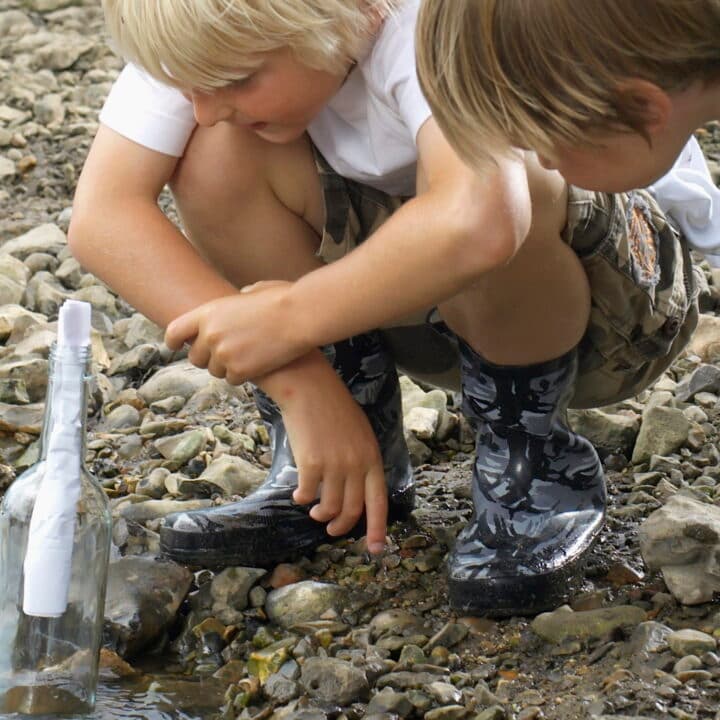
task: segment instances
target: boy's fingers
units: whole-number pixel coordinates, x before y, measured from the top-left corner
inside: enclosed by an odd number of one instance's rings
[[[206,344],[196,341],[191,346],[188,356],[188,360],[195,366],[199,368],[207,368],[210,361],[210,352]]]
[[[300,505],[306,505],[311,503],[316,499],[321,478],[320,474],[315,474],[298,468],[298,487],[293,494],[293,501]]]
[[[387,527],[388,501],[384,470],[381,464],[380,466],[371,470],[366,477],[365,488],[365,502],[367,533],[367,544],[369,552],[373,554],[379,554],[384,550]]]
[[[344,492],[342,508],[340,512],[335,514],[334,519],[327,525],[327,533],[333,536],[338,536],[346,534],[356,525],[362,514],[364,507],[364,497],[365,487],[361,476],[357,476],[352,478],[348,478],[344,486]]]
[[[194,312],[190,311],[172,321],[167,327],[164,340],[166,345],[172,350],[177,350],[181,349],[184,342],[190,341],[198,335],[198,318]]]
[[[341,476],[332,476],[324,475],[323,477],[320,498],[320,502],[311,509],[311,517],[319,522],[327,522],[336,517],[341,513],[343,506],[345,490],[345,478]]]

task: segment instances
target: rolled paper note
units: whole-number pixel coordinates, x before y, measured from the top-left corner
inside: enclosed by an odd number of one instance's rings
[[[23,611],[28,615],[43,617],[59,617],[66,611],[70,584],[75,528],[76,508],[81,492],[83,391],[85,367],[80,352],[90,344],[90,304],[78,301],[66,301],[60,310],[53,382],[52,413],[47,454],[30,524],[27,550],[24,565]]]

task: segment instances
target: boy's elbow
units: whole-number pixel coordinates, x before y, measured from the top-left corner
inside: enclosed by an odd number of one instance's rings
[[[93,234],[92,227],[92,219],[87,217],[80,211],[74,207],[67,234],[68,246],[74,258],[83,266],[89,251]]]
[[[458,261],[466,270],[471,279],[479,277],[485,273],[508,264],[516,254],[527,236],[529,229],[516,222],[500,220],[490,223],[485,219],[467,216],[460,223],[457,233],[459,240],[458,247],[460,256]]]

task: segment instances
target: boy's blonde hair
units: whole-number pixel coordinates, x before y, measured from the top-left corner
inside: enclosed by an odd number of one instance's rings
[[[630,78],[642,78],[667,91],[679,90],[696,80],[717,81],[720,77],[720,0],[424,0],[418,24],[418,74],[437,121],[454,147],[467,161],[478,163],[508,144],[550,153],[555,144],[588,145],[587,131],[601,130],[635,131],[645,135],[646,118],[642,101],[622,84]]]
[[[313,68],[332,71],[357,58],[367,44],[379,17],[383,17],[403,0],[103,0],[106,22],[116,48],[126,59],[137,64],[161,82],[183,89],[213,90],[245,77],[259,65],[261,53],[287,48],[292,49],[300,61]]]

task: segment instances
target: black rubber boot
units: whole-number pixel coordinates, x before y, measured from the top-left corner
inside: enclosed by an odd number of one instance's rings
[[[295,559],[331,539],[326,532],[326,524],[315,521],[308,515],[312,505],[297,505],[291,497],[298,484],[297,470],[279,410],[269,397],[255,388],[256,403],[263,419],[271,428],[273,459],[268,476],[261,486],[241,501],[204,510],[173,514],[166,517],[160,533],[161,549],[164,554],[181,563],[211,567],[238,565],[264,567]],[[411,465],[403,434],[400,390],[393,360],[383,346],[378,333],[367,333],[324,348],[325,354],[366,414],[377,437],[384,462],[387,483],[390,521],[407,519],[414,505],[414,489]],[[349,535],[357,536],[364,534],[364,518]]]
[[[470,522],[459,535],[448,561],[448,578],[451,607],[459,613],[497,616],[530,615],[562,605],[581,584],[586,558],[604,523],[606,496],[602,467],[593,446],[584,438],[570,431],[565,420],[567,402],[572,394],[577,368],[577,355],[575,351],[548,362],[522,367],[492,365],[460,340],[463,389],[463,411],[476,430],[476,456],[472,481],[474,511]]]

